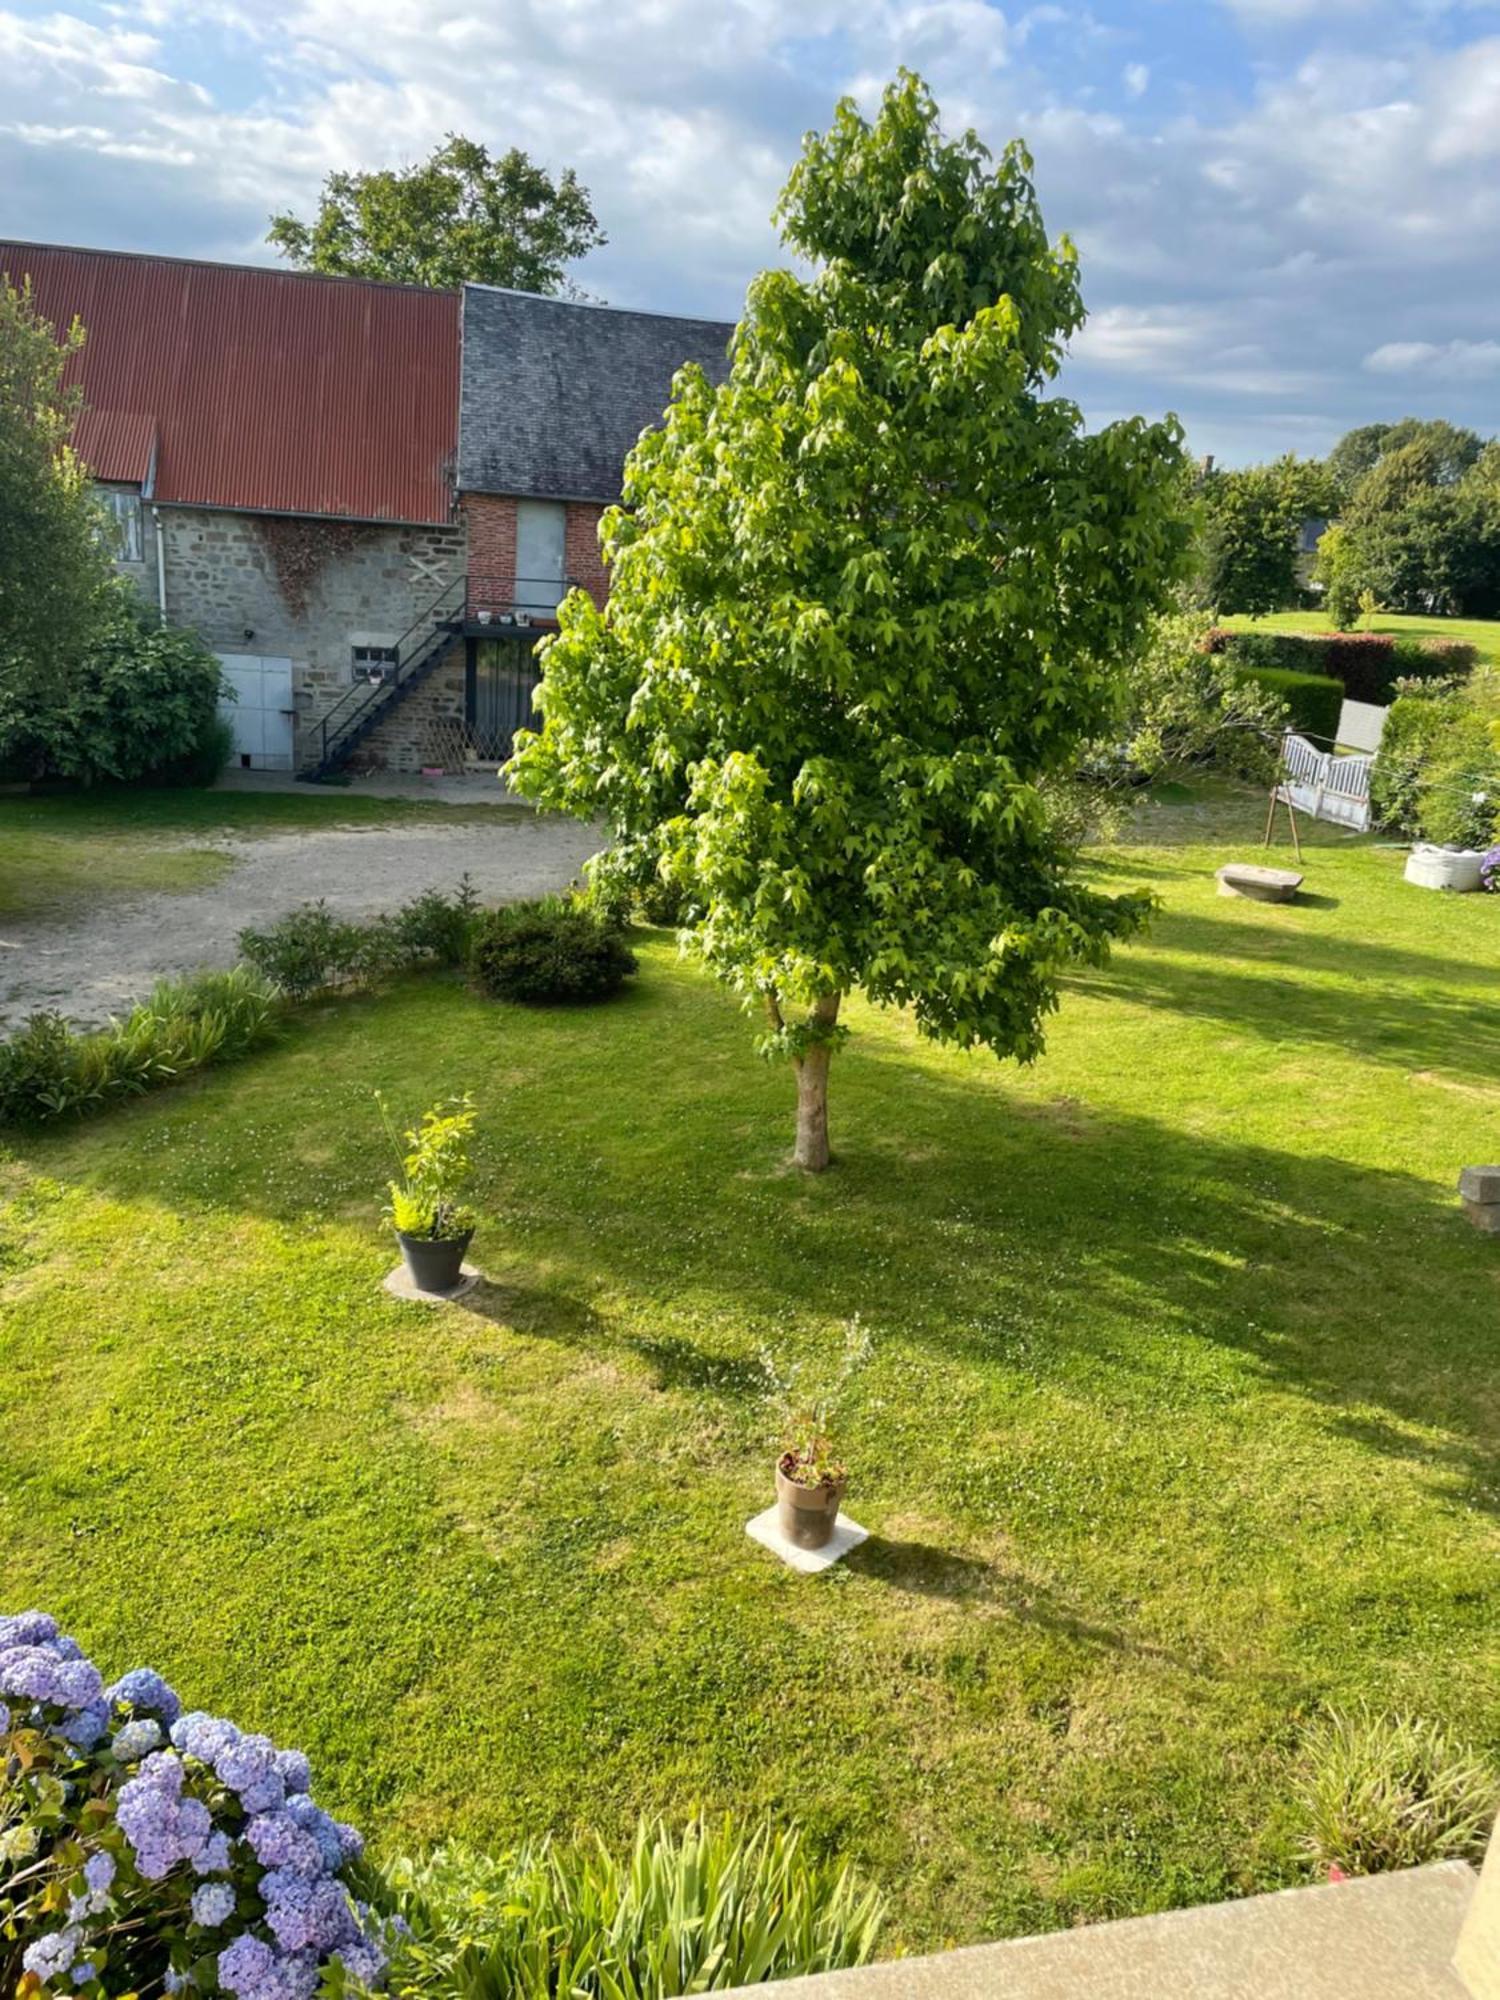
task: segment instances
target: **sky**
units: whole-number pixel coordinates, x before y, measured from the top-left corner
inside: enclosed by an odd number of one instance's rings
[[[1319,454],[1351,425],[1414,413],[1500,431],[1500,5],[1471,0],[1097,0],[1092,6],[954,0],[76,0],[62,8],[0,1],[0,235],[240,261],[275,261],[263,235],[273,210],[312,212],[325,173],[419,160],[449,129],[579,171],[610,241],[574,272],[588,292],[612,303],[736,318],[749,276],[783,258],[768,216],[804,130],[825,125],[843,93],[870,107],[900,64],[917,69],[934,88],[950,130],[972,125],[994,150],[1018,134],[1031,146],[1047,226],[1078,243],[1089,323],[1075,341],[1063,382],[1092,422],[1175,411],[1194,451],[1241,464],[1289,450]]]

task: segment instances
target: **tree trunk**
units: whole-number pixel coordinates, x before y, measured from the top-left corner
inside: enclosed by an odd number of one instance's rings
[[[794,1164],[807,1172],[823,1172],[831,1163],[827,1117],[827,1087],[832,1048],[831,1041],[814,1041],[795,1062],[797,1078],[797,1119]],[[809,1019],[819,1027],[831,1030],[837,1019],[841,995],[835,994],[822,997],[814,1005]]]

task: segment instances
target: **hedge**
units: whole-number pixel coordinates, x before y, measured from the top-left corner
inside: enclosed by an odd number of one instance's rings
[[[1332,742],[1336,737],[1340,713],[1345,695],[1344,685],[1337,679],[1268,666],[1235,667],[1236,677],[1260,687],[1286,704],[1289,726],[1304,735]]]
[[[1384,706],[1392,701],[1397,679],[1468,675],[1479,662],[1478,649],[1462,641],[1373,633],[1290,633],[1263,631],[1244,632],[1213,628],[1206,636],[1207,650],[1230,653],[1238,664],[1336,679],[1349,699]]]

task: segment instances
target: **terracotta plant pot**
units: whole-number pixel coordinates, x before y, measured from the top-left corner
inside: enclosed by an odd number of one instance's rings
[[[788,1478],[779,1462],[776,1469],[776,1487],[779,1527],[788,1541],[800,1548],[815,1549],[825,1547],[832,1535],[846,1486],[844,1477],[812,1487]]]
[[[453,1291],[461,1283],[463,1259],[472,1240],[473,1230],[455,1238],[437,1239],[409,1236],[399,1231],[395,1232],[407,1268],[416,1289],[425,1293],[441,1294]]]

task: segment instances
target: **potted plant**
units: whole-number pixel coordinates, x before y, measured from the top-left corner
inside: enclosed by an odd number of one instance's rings
[[[761,1356],[778,1422],[781,1448],[775,1467],[775,1488],[779,1529],[788,1542],[802,1549],[817,1549],[826,1546],[834,1531],[847,1483],[847,1471],[832,1435],[836,1408],[852,1377],[870,1357],[871,1341],[856,1315],[846,1329],[843,1357],[831,1380],[809,1389],[807,1364],[799,1363],[784,1371],[765,1353]]]
[[[425,1110],[419,1125],[404,1134],[405,1150],[396,1135],[384,1099],[378,1099],[386,1128],[401,1169],[401,1178],[390,1181],[384,1216],[392,1225],[415,1289],[427,1293],[451,1293],[461,1282],[463,1260],[474,1234],[475,1211],[459,1198],[473,1171],[466,1148],[477,1120],[470,1093]]]

